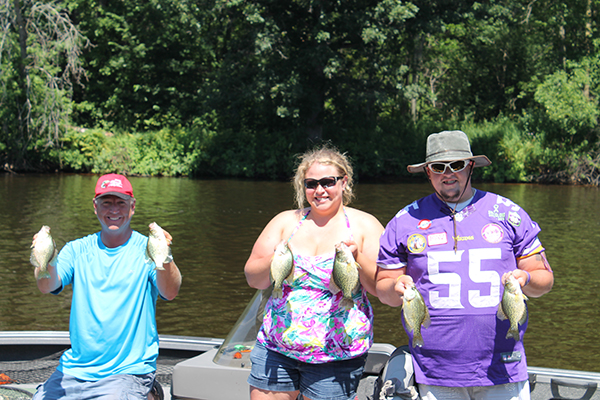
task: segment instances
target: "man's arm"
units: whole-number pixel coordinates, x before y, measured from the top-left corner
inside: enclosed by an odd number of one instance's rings
[[[521,285],[524,294],[530,297],[539,297],[550,291],[553,285],[554,281],[553,273],[545,255],[545,252],[541,252],[524,258],[518,259],[517,264],[518,269],[512,273]]]
[[[177,295],[179,291],[181,285],[182,279],[181,274],[179,270],[174,261],[172,261],[163,264],[164,270],[157,270],[157,286],[161,296],[167,300],[173,300]]]
[[[405,274],[406,272],[406,267],[395,269],[385,269],[378,267],[376,278],[377,295],[381,302],[392,307],[397,307],[402,305],[403,301],[402,297],[409,284],[414,284],[411,276]]]
[[[177,295],[181,286],[182,280],[181,273],[171,257],[169,257],[170,261],[163,263],[164,270],[157,270],[157,285],[160,295],[167,300],[173,300]],[[171,243],[173,239],[170,233],[163,230],[169,244]]]
[[[42,293],[47,294],[53,292],[62,286],[61,280],[57,273],[55,266],[47,265],[47,270],[50,275],[50,278],[37,279],[41,268],[37,267],[34,270],[34,274],[36,278],[36,281],[38,288]]]

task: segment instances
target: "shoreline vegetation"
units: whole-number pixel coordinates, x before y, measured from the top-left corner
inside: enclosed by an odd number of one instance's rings
[[[211,178],[235,178],[261,180],[288,180],[302,146],[291,145],[275,147],[259,141],[252,147],[242,145],[242,138],[231,135],[204,134],[195,130],[173,130],[165,129],[155,132],[129,133],[113,133],[98,129],[87,129],[70,127],[63,139],[60,148],[37,149],[38,162],[36,166],[19,169],[7,164],[2,168],[7,173],[51,172],[103,174],[113,172],[133,176],[157,176]],[[332,144],[348,154],[354,163],[358,178],[376,182],[419,181],[424,180],[406,172],[406,165],[421,162],[427,134],[447,129],[463,129],[471,139],[473,154],[486,154],[493,164],[486,168],[474,170],[473,180],[481,182],[566,184],[599,186],[600,182],[600,153],[579,155],[575,152],[564,153],[545,147],[543,137],[523,132],[515,122],[504,120],[496,123],[474,124],[454,124],[450,127],[412,127],[403,132],[373,134],[373,140],[361,141],[328,140]]]
[[[131,0],[90,2],[82,0],[2,1],[0,21],[0,170],[9,173],[46,172],[104,173],[117,172],[132,176],[176,176],[287,180],[295,167],[296,155],[325,140],[350,156],[360,180],[411,180],[405,166],[423,160],[427,135],[444,130],[462,130],[469,136],[474,154],[486,154],[493,166],[474,171],[474,180],[492,182],[530,182],[600,186],[600,34],[597,3],[506,0],[501,2],[453,2],[358,0],[350,2],[149,0],[144,2]]]

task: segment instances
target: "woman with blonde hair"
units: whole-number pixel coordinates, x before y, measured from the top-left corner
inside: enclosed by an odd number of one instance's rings
[[[293,255],[294,267],[293,278],[283,284],[281,298],[271,297],[266,304],[264,320],[251,356],[252,370],[249,379],[252,400],[275,399],[296,399],[300,392],[306,400],[339,400],[354,399],[368,351],[373,341],[373,312],[366,293],[375,294],[375,276],[380,234],[384,231],[381,223],[372,215],[347,206],[353,197],[353,169],[347,157],[331,146],[325,145],[302,154],[293,181],[298,209],[281,212],[270,221],[258,238],[245,267],[246,278],[250,286],[259,289],[266,289],[271,285],[270,268],[275,249],[282,241],[287,243]],[[358,291],[352,296],[353,306],[344,306],[342,292],[333,293],[330,289],[336,247],[341,241],[348,246],[359,266],[360,285]]]

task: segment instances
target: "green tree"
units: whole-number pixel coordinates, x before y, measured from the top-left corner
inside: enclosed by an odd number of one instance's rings
[[[2,29],[0,41],[0,81],[2,85],[0,96],[2,107],[0,113],[2,135],[0,141],[0,161],[5,169],[15,168],[26,169],[33,168],[41,158],[45,157],[48,148],[58,147],[61,134],[66,128],[71,107],[71,95],[74,82],[78,82],[84,73],[80,60],[80,53],[88,43],[71,21],[61,2],[42,2],[27,0],[0,0],[0,25]]]
[[[211,67],[211,48],[205,48],[204,11],[211,6],[200,1],[174,0],[152,0],[143,2],[128,0],[114,2],[104,1],[72,0],[72,13],[79,27],[94,45],[84,55],[89,81],[85,88],[77,90],[75,98],[78,103],[74,117],[81,126],[102,126],[109,129],[124,130],[156,130],[170,126],[179,126],[190,122],[196,116],[202,99],[199,94],[200,88],[206,81],[207,70]]]

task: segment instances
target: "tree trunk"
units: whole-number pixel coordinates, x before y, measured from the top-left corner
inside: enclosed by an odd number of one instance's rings
[[[26,65],[28,56],[27,49],[27,37],[26,22],[23,17],[21,6],[22,6],[22,0],[14,0],[14,7],[18,31],[20,52],[21,56],[19,64],[17,68],[19,76],[19,80],[18,84],[21,93],[17,98],[19,132],[19,136],[17,142],[20,148],[19,153],[16,158],[17,163],[21,163],[25,158],[25,154],[29,136],[30,117],[31,105],[28,96],[29,91],[28,89],[29,83]]]

